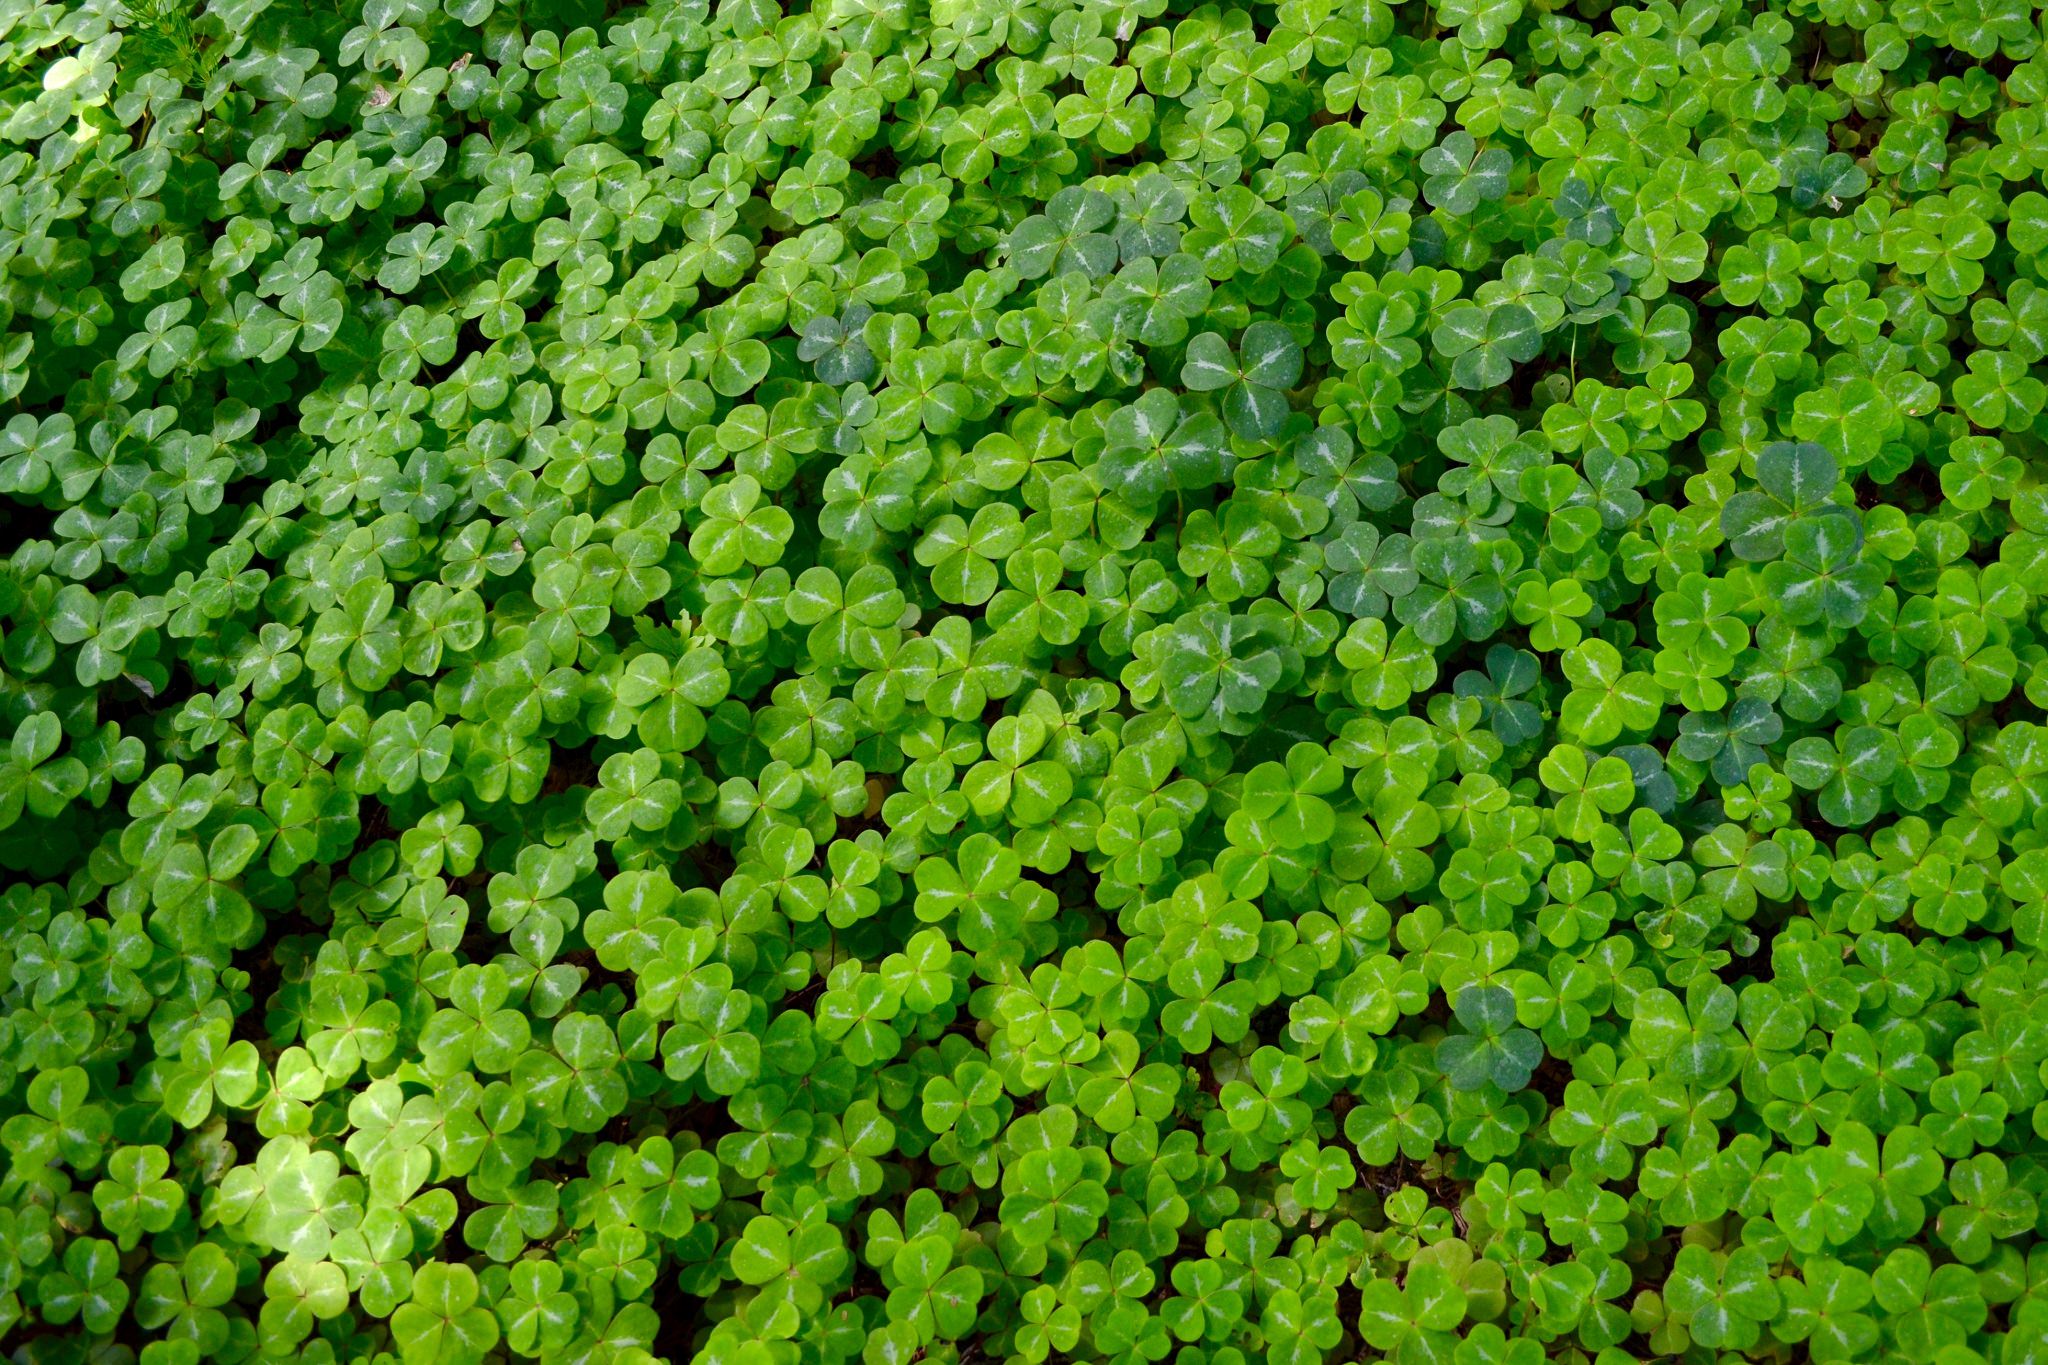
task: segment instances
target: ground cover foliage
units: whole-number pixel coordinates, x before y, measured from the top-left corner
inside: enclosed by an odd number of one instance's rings
[[[1522,1365],[1740,1359],[2038,1365],[2048,1352],[2048,668],[2048,423],[2048,53],[2026,0],[1409,1],[910,0],[316,2],[0,3],[0,495],[0,1350],[30,1363],[936,1365]]]

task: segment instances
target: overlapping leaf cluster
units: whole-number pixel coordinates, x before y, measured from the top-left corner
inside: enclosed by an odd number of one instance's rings
[[[2048,517],[2048,50],[2028,1],[1182,0],[438,0],[10,0],[0,7],[0,497],[0,1341],[19,1365],[483,1365],[966,1365],[1536,1364],[1686,1358],[2040,1365],[2048,1353]]]

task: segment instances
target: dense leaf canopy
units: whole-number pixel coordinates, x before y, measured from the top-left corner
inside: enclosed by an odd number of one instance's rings
[[[0,1348],[15,1365],[1340,1365],[1626,1365],[1651,1359],[2048,1365],[2048,521],[2048,21],[2029,0],[786,0],[3,0],[0,36]]]

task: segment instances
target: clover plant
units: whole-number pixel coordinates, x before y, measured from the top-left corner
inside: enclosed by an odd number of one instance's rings
[[[0,8],[0,1291],[0,1351],[12,1365],[1498,1365],[1768,1362],[2048,1365],[2048,530],[2048,8],[2018,0],[17,0]]]

